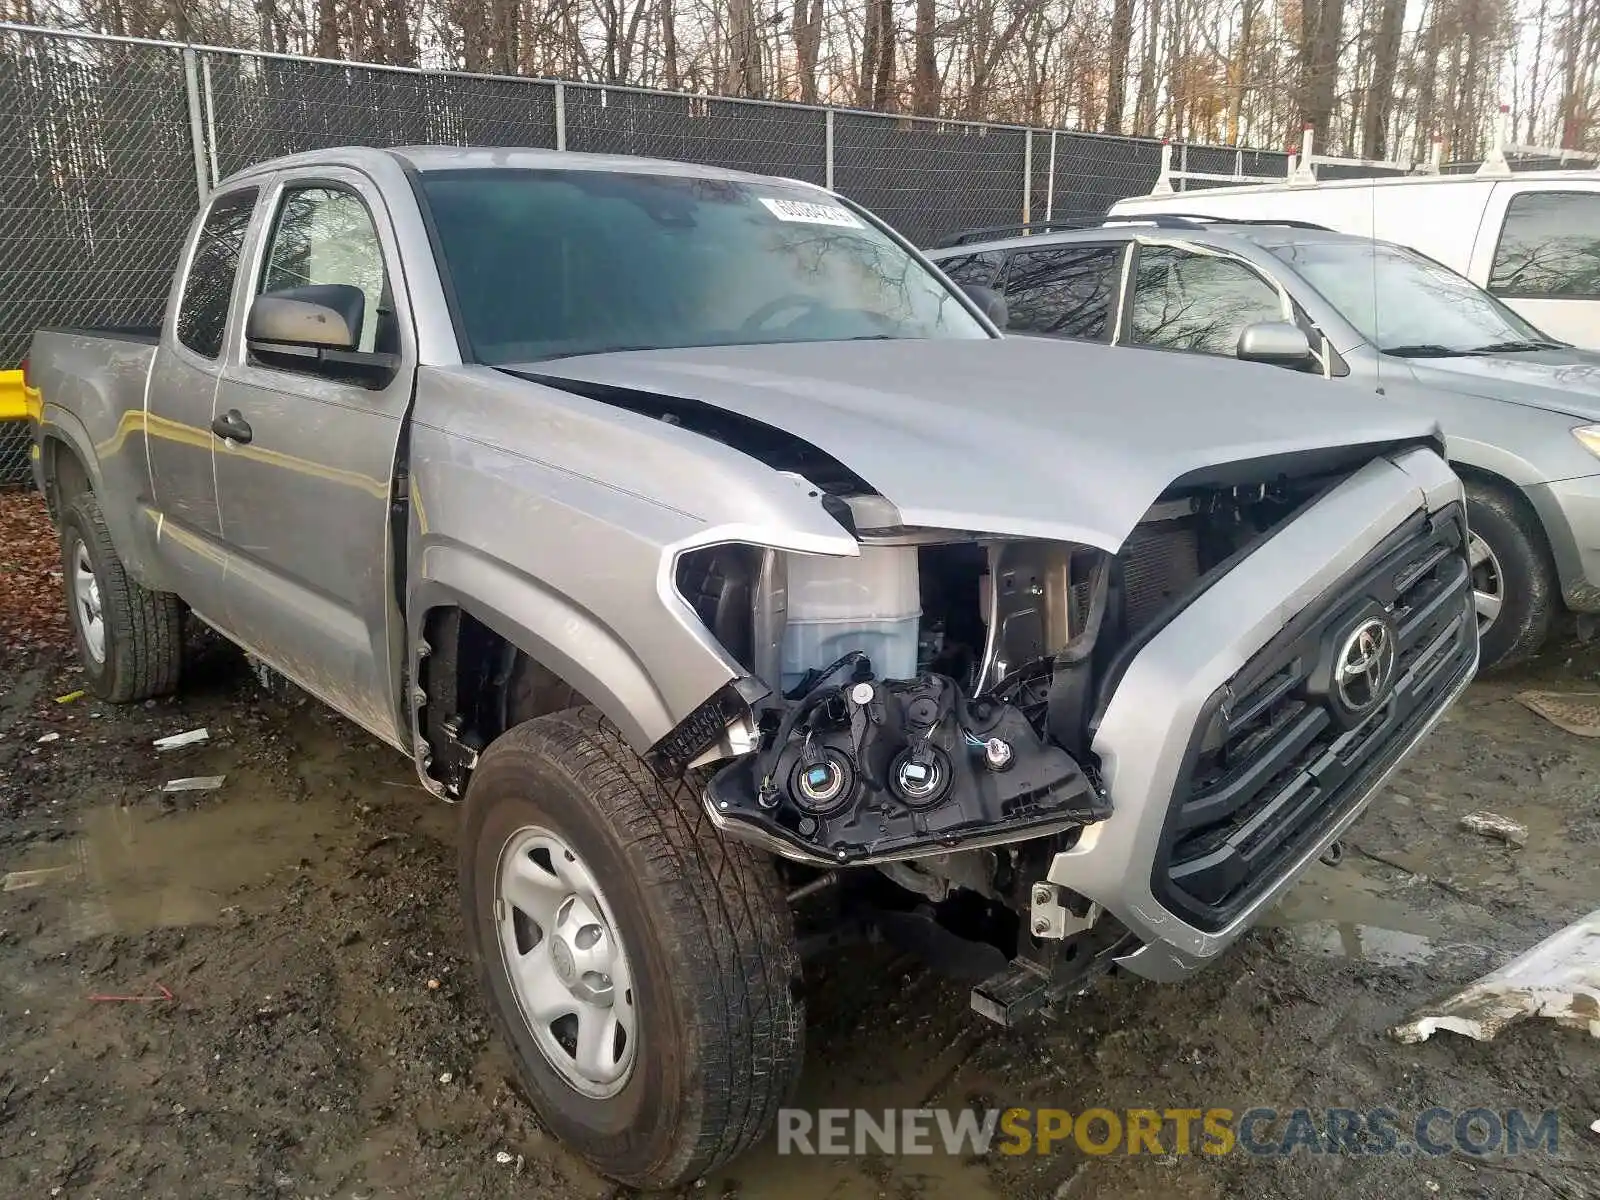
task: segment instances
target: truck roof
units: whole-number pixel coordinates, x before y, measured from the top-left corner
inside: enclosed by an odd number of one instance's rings
[[[753,182],[768,181],[774,177],[714,166],[677,161],[620,155],[579,153],[532,147],[465,147],[434,145],[381,149],[359,146],[337,147],[297,153],[256,163],[222,180],[224,184],[284,169],[339,165],[359,167],[379,160],[398,161],[403,167],[420,171],[504,168],[632,173]],[[785,180],[822,191],[818,185],[802,180]]]
[[[1370,188],[1438,187],[1471,184],[1485,186],[1515,178],[1522,182],[1600,182],[1600,169],[1574,169],[1525,172],[1517,175],[1476,173],[1399,175],[1293,182],[1289,181],[1206,188],[1197,193],[1203,196],[1271,195]],[[1144,194],[1122,198],[1111,207],[1113,213],[1138,207],[1169,207],[1175,198],[1173,194]]]

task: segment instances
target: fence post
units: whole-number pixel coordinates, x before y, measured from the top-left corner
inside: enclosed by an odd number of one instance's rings
[[[1024,150],[1024,173],[1022,199],[1022,218],[1024,226],[1031,222],[1031,203],[1033,132],[1031,128],[1026,131]]]
[[[211,186],[215,187],[220,180],[215,122],[215,108],[210,55],[205,55],[201,61],[206,118],[205,126],[209,161]]]
[[[1057,130],[1052,129],[1050,135],[1045,220],[1048,224],[1053,218],[1053,197],[1057,155]]]
[[[555,147],[557,151],[566,151],[566,143],[565,86],[559,81],[554,84],[555,119]]]
[[[825,111],[825,187],[830,191],[834,191],[834,150],[835,116],[833,108],[829,106]]]
[[[202,117],[199,91],[196,53],[191,49],[185,48],[182,53],[184,63],[187,105],[199,204],[203,206],[209,194],[207,155],[202,127]]]

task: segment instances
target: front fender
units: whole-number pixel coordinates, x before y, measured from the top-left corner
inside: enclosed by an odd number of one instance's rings
[[[463,544],[427,546],[407,604],[412,679],[420,677],[419,653],[429,612],[443,605],[457,606],[562,678],[605,714],[635,748],[642,750],[655,743],[676,724],[669,703],[639,659],[617,633],[572,598]],[[727,667],[718,687],[734,676],[731,667]]]

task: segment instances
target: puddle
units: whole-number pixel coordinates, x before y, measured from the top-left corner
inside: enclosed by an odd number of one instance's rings
[[[8,876],[8,891],[20,884],[35,894],[52,892],[67,895],[72,912],[68,923],[73,937],[87,937],[110,932],[137,933],[160,927],[206,924],[276,873],[320,853],[316,808],[279,799],[238,797],[211,807],[176,814],[151,807],[103,807],[85,813],[81,838],[65,854],[56,848],[54,858]]]
[[[85,816],[86,871],[90,889],[104,907],[107,927],[120,932],[134,932],[164,926],[200,924],[212,921],[241,894],[313,851],[318,835],[307,823],[316,810],[282,800],[239,798],[217,806],[165,816],[157,810],[118,807],[95,810]]]
[[[1350,922],[1316,921],[1291,926],[1294,944],[1306,950],[1389,966],[1403,966],[1423,963],[1436,956],[1443,949],[1428,937],[1396,930]]]

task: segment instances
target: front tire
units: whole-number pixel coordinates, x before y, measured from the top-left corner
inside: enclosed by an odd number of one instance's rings
[[[94,494],[84,492],[64,504],[60,525],[65,596],[78,654],[90,692],[109,703],[128,703],[172,693],[179,684],[183,650],[183,605],[175,594],[148,590],[129,577],[113,545]]]
[[[804,1012],[792,920],[771,861],[720,837],[706,817],[694,787],[660,783],[609,724],[593,709],[571,709],[526,722],[503,735],[484,753],[465,796],[460,879],[469,938],[498,1030],[510,1047],[518,1076],[544,1125],[600,1171],[634,1187],[662,1190],[698,1177],[748,1148],[768,1130],[796,1081],[803,1056]]]
[[[1467,509],[1475,600],[1479,620],[1481,670],[1513,666],[1537,654],[1549,634],[1559,594],[1554,565],[1536,516],[1512,495],[1501,489],[1474,481],[1467,484]]]

